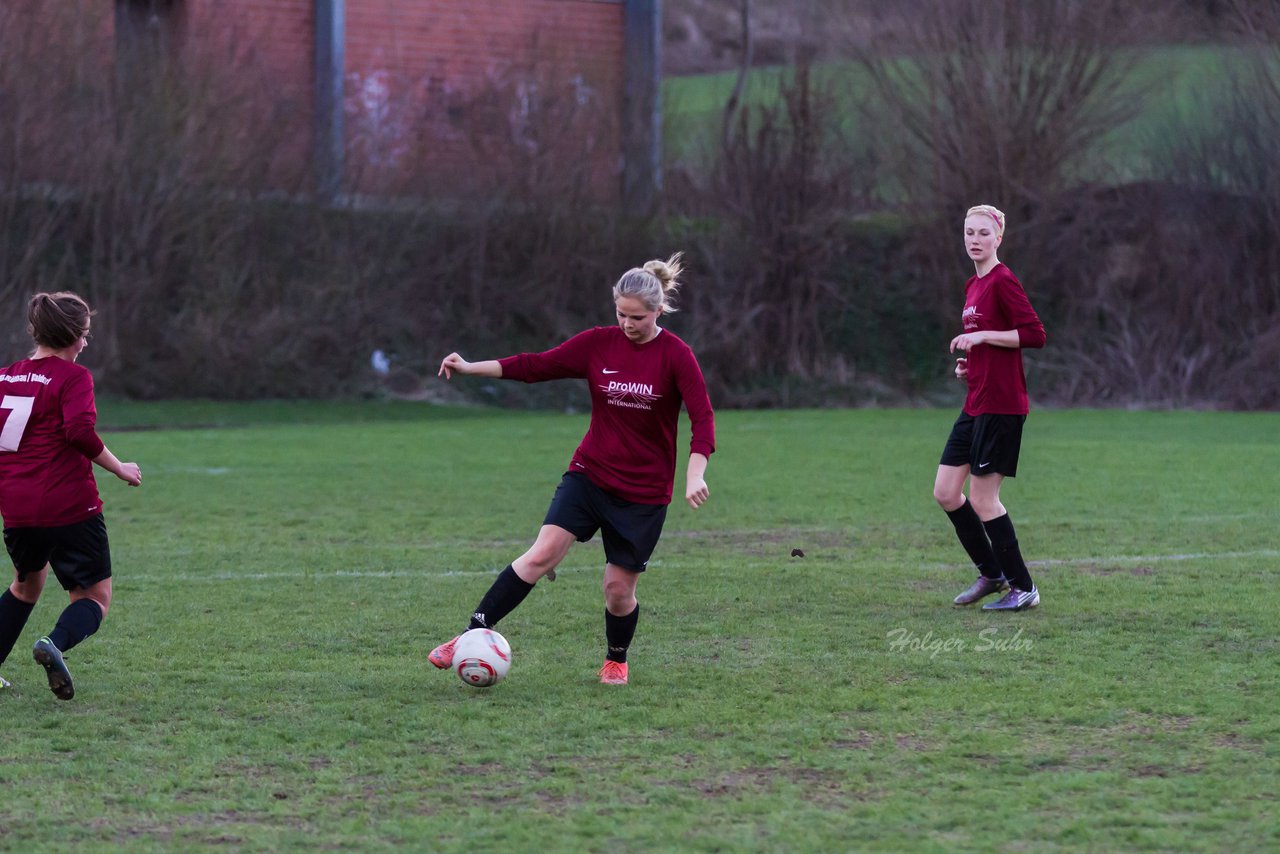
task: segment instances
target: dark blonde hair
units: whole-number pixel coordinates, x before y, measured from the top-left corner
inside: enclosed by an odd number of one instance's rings
[[[640,268],[633,268],[622,275],[613,289],[613,295],[615,300],[621,297],[631,297],[639,299],[651,312],[660,308],[665,312],[669,313],[677,310],[671,301],[680,285],[678,278],[682,270],[682,253],[677,252],[665,261],[657,259],[649,261]]]
[[[71,346],[87,334],[90,326],[90,318],[94,313],[83,298],[72,292],[42,293],[35,294],[30,300],[28,307],[28,332],[37,345],[60,351]]]

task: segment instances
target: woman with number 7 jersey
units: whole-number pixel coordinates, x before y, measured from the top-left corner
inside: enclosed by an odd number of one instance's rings
[[[468,628],[490,628],[517,607],[543,576],[554,581],[554,571],[575,541],[587,542],[600,530],[606,559],[604,582],[606,657],[599,674],[601,684],[621,685],[629,682],[627,654],[640,615],[635,589],[660,537],[674,486],[678,419],[682,404],[688,411],[692,432],[686,477],[685,501],[695,510],[709,497],[704,473],[715,443],[713,412],[700,368],[690,347],[656,323],[662,314],[675,311],[672,301],[681,269],[678,254],[665,261],[654,260],[626,272],[612,288],[617,325],[586,330],[548,351],[470,363],[454,352],[443,359],[439,373],[449,379],[454,373],[530,382],[569,378],[586,379],[593,403],[589,427],[556,490],[534,544],[501,572],[472,614]],[[438,668],[451,667],[457,637],[436,647],[427,657]]]
[[[120,462],[97,435],[93,380],[89,371],[75,362],[88,343],[92,312],[81,296],[68,292],[34,294],[28,305],[28,329],[36,347],[29,357],[0,370],[0,509],[5,544],[17,577],[0,598],[0,665],[11,652],[43,590],[50,567],[71,598],[52,631],[34,644],[33,657],[45,670],[50,688],[58,699],[71,700],[75,691],[63,655],[98,629],[111,603],[111,560],[102,507],[92,469],[94,462],[133,487],[142,483],[138,464]]]

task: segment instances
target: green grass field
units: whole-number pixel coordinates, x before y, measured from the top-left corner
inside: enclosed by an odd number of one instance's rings
[[[1280,414],[1036,411],[1028,422],[1021,476],[1003,491],[1044,598],[1039,610],[1014,615],[955,609],[949,601],[973,576],[930,489],[952,410],[721,412],[709,503],[695,513],[678,502],[639,593],[643,611],[625,689],[595,684],[603,652],[599,541],[574,547],[555,583],[543,583],[500,627],[516,651],[510,678],[486,692],[428,666],[425,653],[458,630],[495,573],[529,544],[586,417],[384,404],[141,405],[101,403],[107,444],[145,469],[141,490],[101,478],[116,565],[115,604],[101,632],[68,655],[78,696],[57,702],[27,650],[67,601],[53,580],[2,674],[15,684],[0,696],[6,730],[0,756],[0,850],[704,851],[1275,850],[1280,846],[1280,658],[1275,629],[1280,606]]]

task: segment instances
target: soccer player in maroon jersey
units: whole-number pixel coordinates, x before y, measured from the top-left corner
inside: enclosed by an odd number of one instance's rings
[[[692,431],[684,500],[695,509],[708,499],[705,471],[714,447],[714,417],[701,370],[690,347],[657,324],[661,315],[675,310],[671,302],[681,270],[679,253],[666,261],[654,260],[626,272],[613,288],[617,325],[586,330],[548,351],[470,363],[454,352],[443,359],[439,373],[449,379],[454,373],[531,382],[568,378],[587,380],[593,405],[589,427],[556,491],[534,545],[501,572],[473,613],[468,628],[491,628],[519,605],[542,576],[554,580],[554,571],[575,541],[585,542],[601,530],[606,562],[603,581],[607,654],[599,674],[602,684],[628,683],[627,651],[636,629],[640,609],[634,591],[660,537],[675,482],[677,424],[682,403],[688,412]],[[451,667],[456,637],[432,650],[428,658],[437,668]]]
[[[968,605],[1007,589],[1004,597],[983,607],[989,610],[1021,610],[1038,606],[1040,597],[1021,554],[1013,526],[999,496],[1003,478],[1016,476],[1022,432],[1029,408],[1021,349],[1044,347],[1046,332],[1017,278],[996,256],[1005,228],[1005,214],[988,204],[969,208],[964,224],[965,247],[975,266],[975,275],[966,282],[962,332],[949,343],[951,352],[962,351],[965,355],[957,359],[955,375],[969,385],[966,400],[943,450],[934,485],[934,497],[953,523],[958,537],[980,573],[973,584],[953,600],[956,605]],[[970,482],[968,499],[963,491],[966,479]]]
[[[72,292],[37,293],[28,304],[28,324],[36,348],[29,357],[0,370],[0,507],[5,545],[15,567],[16,579],[0,598],[0,664],[9,655],[43,589],[49,567],[71,598],[52,631],[34,644],[33,658],[45,668],[50,688],[59,699],[70,700],[75,689],[62,655],[98,630],[111,602],[111,562],[106,528],[92,467],[95,463],[134,487],[142,483],[139,465],[119,461],[97,436],[93,381],[89,371],[75,362],[88,343],[92,311],[84,300]]]

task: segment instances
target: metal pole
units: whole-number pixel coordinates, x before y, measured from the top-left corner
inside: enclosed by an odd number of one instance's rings
[[[344,182],[344,76],[345,0],[315,0],[314,72],[315,92],[313,159],[317,192],[324,201],[333,202],[342,191]]]
[[[624,95],[622,128],[624,165],[623,186],[623,201],[631,212],[647,216],[656,208],[662,185],[661,159],[662,116],[660,90],[661,76],[661,0],[626,0],[624,8]]]

